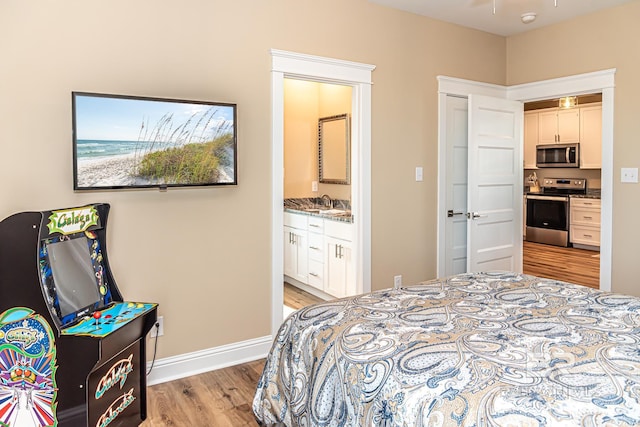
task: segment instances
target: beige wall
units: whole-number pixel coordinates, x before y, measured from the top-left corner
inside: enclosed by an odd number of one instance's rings
[[[319,183],[317,192],[312,191],[312,181],[318,182],[318,118],[347,113],[351,115],[351,106],[352,88],[348,86],[314,82],[294,79],[284,79],[284,198],[295,198],[318,197],[325,193],[333,199],[351,200],[351,185],[343,185]]]
[[[620,184],[620,167],[640,167],[640,145],[638,141],[640,133],[639,108],[638,97],[640,93],[640,52],[638,45],[640,30],[636,20],[640,15],[640,1],[632,2],[615,8],[575,19],[569,22],[526,33],[507,39],[507,58],[508,84],[517,84],[613,68],[617,69],[615,78],[614,127],[613,213],[612,290],[640,296],[638,246],[640,231],[637,214],[640,210],[640,184]]]
[[[437,75],[441,74],[500,84],[506,81],[506,39],[382,7],[363,0],[326,0],[313,2],[294,0],[249,1],[193,0],[68,0],[61,2],[38,0],[3,0],[0,4],[0,115],[3,130],[0,134],[0,218],[19,211],[62,208],[100,201],[112,203],[108,246],[111,264],[122,293],[127,299],[160,302],[160,314],[165,317],[165,335],[160,339],[158,353],[160,358],[269,335],[270,331],[270,281],[271,219],[268,207],[271,202],[271,69],[269,49],[273,48],[374,64],[372,118],[372,271],[374,289],[391,286],[393,275],[402,273],[405,284],[435,277],[436,239]],[[238,103],[238,187],[74,193],[72,189],[71,94],[73,90]],[[414,182],[414,167],[424,166],[425,182]]]

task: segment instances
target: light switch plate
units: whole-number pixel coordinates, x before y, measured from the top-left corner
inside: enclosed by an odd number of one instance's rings
[[[638,168],[621,168],[621,182],[624,183],[638,183]]]
[[[423,168],[418,166],[415,171],[415,178],[417,182],[419,182],[423,181]]]

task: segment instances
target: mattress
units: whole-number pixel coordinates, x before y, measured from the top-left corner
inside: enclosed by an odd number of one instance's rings
[[[260,425],[311,426],[628,426],[640,424],[640,298],[604,292],[577,285],[513,273],[482,273],[458,275],[396,290],[386,290],[309,306],[294,313],[284,321],[275,339],[256,390],[252,408]]]

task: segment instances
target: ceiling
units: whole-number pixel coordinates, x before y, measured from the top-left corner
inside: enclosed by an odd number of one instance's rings
[[[508,36],[568,20],[575,17],[636,0],[368,0],[373,3],[422,15],[503,36]],[[524,25],[521,19],[521,15],[528,12],[534,12],[537,16],[533,22]],[[495,15],[492,13],[495,3]]]

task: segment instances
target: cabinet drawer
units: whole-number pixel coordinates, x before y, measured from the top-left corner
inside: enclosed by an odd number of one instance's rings
[[[310,259],[320,262],[324,262],[324,235],[311,232],[308,235],[308,254]]]
[[[307,220],[308,216],[300,214],[295,214],[288,212],[284,212],[284,225],[295,228],[306,230],[307,228]]]
[[[595,246],[600,246],[600,229],[595,227],[582,226],[572,225],[570,228],[571,242],[581,244]]]
[[[595,208],[600,209],[601,205],[601,199],[586,198],[572,197],[571,200],[571,207],[580,207]]]
[[[318,217],[310,216],[308,219],[308,229],[313,232],[315,232],[322,233],[324,229],[324,221],[323,219]]]
[[[324,235],[350,241],[352,240],[352,228],[353,224],[344,222],[337,221],[327,220],[324,226],[325,227],[324,231]]]
[[[598,209],[588,208],[584,208],[572,206],[570,213],[570,224],[585,225],[600,226],[601,211]]]
[[[320,262],[313,260],[309,260],[308,269],[308,284],[318,289],[323,290],[324,288],[323,271],[324,273],[324,264]]]

